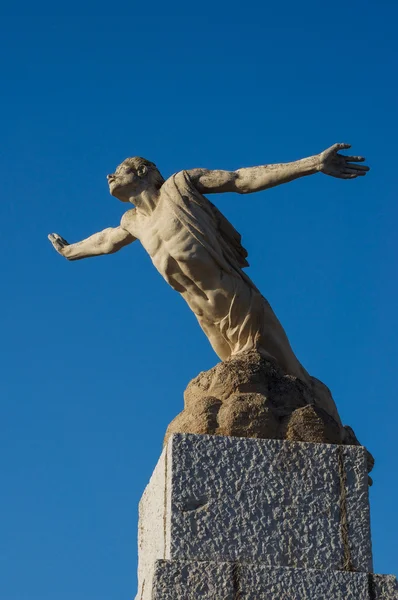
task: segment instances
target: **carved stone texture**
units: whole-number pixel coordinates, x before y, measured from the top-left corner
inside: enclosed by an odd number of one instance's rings
[[[398,600],[398,592],[397,579],[393,576],[325,570],[280,568],[270,568],[260,564],[251,564],[167,561],[161,560],[156,563],[153,585],[153,600],[281,600],[289,599],[300,600]]]
[[[327,387],[312,376],[308,385],[300,379],[287,374],[276,364],[266,359],[258,351],[247,351],[217,365],[208,371],[203,372],[189,383],[184,395],[184,410],[169,424],[165,438],[166,443],[171,433],[187,433],[259,438],[321,443],[360,445],[352,429],[343,427],[338,416],[335,412],[333,399]],[[371,470],[374,461],[369,454],[368,470]]]
[[[270,567],[286,567],[368,572],[372,570],[368,491],[365,449],[361,447],[213,436],[175,434],[169,440],[140,503],[139,542],[139,591],[147,589],[141,599],[149,600],[155,562],[159,559],[187,561],[244,562],[258,562]]]

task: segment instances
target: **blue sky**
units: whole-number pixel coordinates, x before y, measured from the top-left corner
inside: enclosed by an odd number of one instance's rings
[[[67,5],[77,16],[40,16],[55,10],[53,6],[18,3],[18,13],[5,12],[0,25],[2,124],[2,200],[0,207],[2,231],[0,315],[3,347],[0,458],[2,481],[0,550],[1,596],[8,600],[124,600],[135,595],[137,504],[159,455],[166,426],[183,407],[183,391],[190,379],[218,361],[184,301],[165,284],[138,243],[113,255],[70,264],[54,252],[45,236],[54,230],[71,242],[118,223],[125,207],[108,194],[105,176],[126,156],[141,155],[155,162],[166,177],[183,168],[201,167],[230,169],[259,164],[290,161],[319,152],[337,141],[351,142],[354,154],[364,154],[372,170],[368,177],[346,182],[318,175],[251,196],[220,195],[211,198],[241,232],[251,260],[249,274],[274,307],[302,364],[331,388],[342,418],[376,457],[371,501],[375,570],[382,573],[398,573],[396,499],[397,365],[396,192],[395,171],[397,127],[396,40],[397,5],[392,2],[298,3],[288,0],[271,9],[261,2],[188,5],[151,3],[150,7],[118,4],[116,17],[111,4]]]

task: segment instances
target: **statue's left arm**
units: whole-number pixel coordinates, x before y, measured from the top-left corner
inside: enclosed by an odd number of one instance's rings
[[[370,167],[358,164],[366,160],[360,156],[345,156],[338,153],[339,150],[348,149],[350,144],[336,144],[319,154],[293,162],[244,168],[233,171],[195,169],[187,171],[195,187],[202,193],[236,192],[242,194],[260,191],[288,182],[301,177],[321,172],[331,176],[343,179],[353,179],[366,174]]]

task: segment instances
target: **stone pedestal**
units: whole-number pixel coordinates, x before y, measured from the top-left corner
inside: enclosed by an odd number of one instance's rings
[[[164,450],[140,503],[139,540],[139,585],[136,600],[275,600],[339,600],[398,600],[395,577],[373,575],[371,550],[366,452],[363,447],[185,434],[173,434]]]

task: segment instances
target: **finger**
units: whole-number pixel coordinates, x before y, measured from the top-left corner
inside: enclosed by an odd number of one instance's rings
[[[57,236],[57,241],[64,246],[64,245],[68,245],[68,243],[62,236],[58,235]]]
[[[336,150],[348,149],[351,148],[351,145],[346,143],[336,143],[332,148]]]
[[[346,167],[360,171],[368,172],[370,169],[368,166],[364,165],[351,164],[348,162],[347,161]]]
[[[342,155],[345,159],[346,160],[352,162],[363,162],[366,160],[365,157],[357,156],[346,156]]]
[[[348,174],[352,174],[358,176],[365,176],[367,172],[365,171],[359,171],[355,169],[345,168],[343,172],[343,173]]]
[[[53,247],[58,253],[62,254],[63,248],[61,245],[56,242],[53,242]]]
[[[62,248],[69,245],[69,243],[61,236],[55,233],[54,234],[50,234],[49,233],[48,238],[53,245],[57,245],[57,248]]]
[[[60,236],[57,237],[53,236],[55,237],[51,240],[54,246],[55,246],[58,248],[63,248],[65,244],[64,243],[60,237]]]
[[[343,171],[331,171],[329,174],[334,177],[336,178],[347,179],[355,178],[358,176],[355,174],[346,173]]]
[[[64,247],[63,245],[56,237],[57,234],[49,234],[48,237],[54,248],[57,252],[61,252],[62,251]]]

